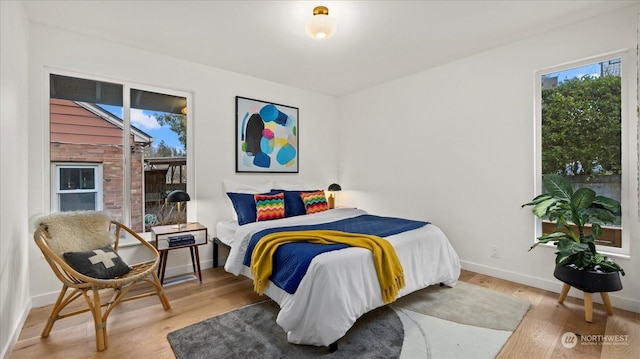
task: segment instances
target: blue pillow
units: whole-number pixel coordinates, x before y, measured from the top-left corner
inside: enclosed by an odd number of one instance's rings
[[[284,192],[285,210],[285,217],[289,217],[301,215],[306,215],[306,209],[304,204],[300,196],[301,192],[312,192],[317,191],[317,189],[311,190],[279,190],[275,189],[271,191]]]
[[[231,201],[236,212],[238,219],[239,226],[248,223],[256,222],[257,218],[257,212],[254,194],[250,193],[244,193],[226,192]],[[262,195],[271,195],[276,194],[283,191],[275,191],[273,190],[267,193],[262,193]],[[286,209],[286,203],[285,206]]]

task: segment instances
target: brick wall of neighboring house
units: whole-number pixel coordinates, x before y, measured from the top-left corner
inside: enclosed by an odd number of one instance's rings
[[[123,196],[124,180],[122,142],[122,126],[113,123],[72,101],[59,99],[50,99],[50,138],[51,162],[101,163],[103,175],[103,210],[110,213],[114,219],[123,222]],[[135,138],[132,134],[129,141],[133,145],[132,149],[131,210],[131,228],[140,232],[144,231],[143,220],[143,156],[141,144],[135,142]]]
[[[109,213],[114,220],[123,221],[123,194],[124,178],[122,145],[105,145],[62,143],[52,142],[50,147],[51,163],[60,162],[91,163],[101,163],[103,167],[103,210]],[[132,168],[131,188],[132,192],[131,201],[131,227],[134,231],[143,232],[143,204],[142,183],[143,179],[142,148],[140,144],[134,144],[133,151],[131,156]]]

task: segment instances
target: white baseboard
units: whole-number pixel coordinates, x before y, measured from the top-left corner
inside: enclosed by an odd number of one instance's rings
[[[529,276],[514,272],[506,271],[502,269],[465,261],[461,261],[463,269],[486,275],[542,289],[557,293],[560,293],[563,283],[554,279],[548,279]],[[622,309],[633,312],[640,313],[640,301],[632,298],[624,297],[618,294],[620,292],[611,292],[609,295],[613,307]],[[576,298],[583,299],[583,292],[572,287],[568,295]],[[593,295],[594,302],[603,303],[599,295]]]

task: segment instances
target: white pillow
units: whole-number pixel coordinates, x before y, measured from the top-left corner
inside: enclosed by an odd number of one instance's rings
[[[232,214],[234,220],[237,220],[237,214],[230,199],[226,194],[227,192],[256,194],[257,193],[265,193],[271,191],[274,187],[274,182],[269,180],[253,184],[247,183],[241,183],[236,181],[228,180],[224,180],[222,181],[224,196],[226,199],[227,204]]]

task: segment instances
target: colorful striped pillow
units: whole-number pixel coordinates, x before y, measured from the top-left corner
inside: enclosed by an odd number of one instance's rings
[[[313,192],[301,192],[300,196],[305,206],[306,212],[307,214],[311,214],[320,212],[328,210],[328,205],[324,190],[320,190]]]
[[[272,195],[260,194],[255,194],[254,196],[256,207],[256,217],[257,221],[263,221],[284,218],[285,214],[284,193],[280,191],[280,193]]]

